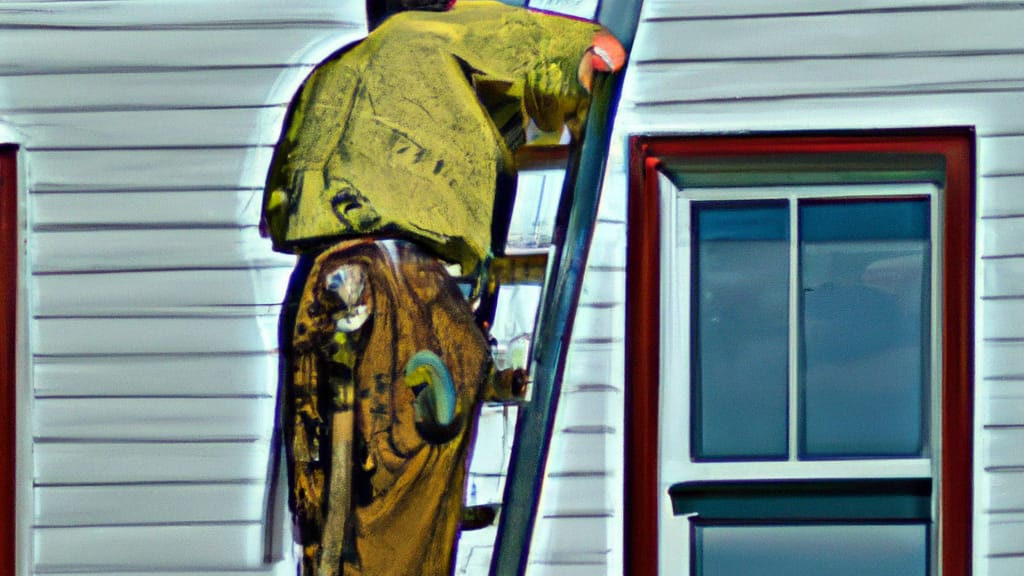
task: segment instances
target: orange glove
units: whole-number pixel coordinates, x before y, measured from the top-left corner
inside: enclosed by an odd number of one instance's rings
[[[593,83],[594,71],[608,73],[618,72],[624,65],[626,60],[626,53],[624,48],[621,44],[610,32],[603,31],[597,33],[594,37],[592,45],[585,54],[579,65],[578,74],[580,84],[589,92]]]

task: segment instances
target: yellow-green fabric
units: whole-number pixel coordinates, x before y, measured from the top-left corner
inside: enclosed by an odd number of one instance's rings
[[[340,238],[368,235],[405,238],[421,243],[446,259],[460,263],[468,271],[488,255],[496,180],[500,171],[514,171],[512,151],[521,141],[527,115],[544,130],[557,130],[565,123],[578,132],[590,100],[577,79],[577,67],[600,25],[511,7],[496,2],[461,0],[448,12],[403,12],[388,19],[359,44],[320,65],[307,80],[291,110],[268,175],[263,212],[277,251],[315,250]]]

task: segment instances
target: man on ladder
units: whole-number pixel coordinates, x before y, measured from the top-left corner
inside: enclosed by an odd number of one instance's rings
[[[560,130],[565,123],[577,137],[586,119],[594,71],[614,72],[625,60],[621,45],[600,26],[483,1],[461,1],[451,10],[403,12],[388,19],[364,41],[321,64],[307,80],[291,108],[268,175],[263,219],[277,250],[301,254],[282,313],[281,345],[284,361],[279,421],[288,458],[289,500],[302,549],[302,575],[450,574],[461,513],[465,466],[480,401],[523,394],[524,372],[494,370],[486,335],[478,328],[450,270],[457,267],[483,288],[491,249],[492,209],[499,174],[514,172],[514,150],[524,143],[527,117],[544,130]]]

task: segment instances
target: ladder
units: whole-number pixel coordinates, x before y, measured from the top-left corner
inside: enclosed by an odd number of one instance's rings
[[[518,418],[490,571],[491,576],[521,576],[525,573],[561,388],[561,382],[576,309],[580,295],[585,265],[594,228],[612,128],[613,114],[618,103],[625,69],[613,76],[599,75],[593,87],[592,100],[582,145],[573,146],[556,221],[552,274],[546,285],[532,349],[534,358],[534,378],[532,399],[521,410]],[[628,52],[631,47],[639,16],[641,0],[602,0],[597,11],[597,20],[612,31]]]

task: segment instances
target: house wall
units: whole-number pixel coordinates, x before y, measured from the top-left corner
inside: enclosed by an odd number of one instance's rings
[[[21,415],[30,422],[31,448],[19,456],[30,461],[32,484],[19,494],[21,574],[172,572],[176,575],[265,573],[262,522],[276,379],[276,316],[292,259],[272,253],[257,231],[263,179],[288,101],[312,66],[337,48],[364,35],[363,2],[322,0],[222,2],[191,0],[4,2],[0,7],[0,125],[20,145],[26,208],[28,375],[21,383]]]
[[[33,435],[31,517],[23,519],[23,574],[171,573],[180,576],[263,572],[262,515],[276,373],[276,314],[292,260],[272,253],[256,231],[263,176],[288,101],[312,66],[338,47],[363,35],[362,3],[321,0],[222,2],[204,0],[6,1],[0,11],[0,123],[19,140],[26,187],[30,371],[20,384]],[[626,151],[629,134],[856,129],[972,125],[978,130],[978,218],[976,429],[976,574],[1010,576],[1024,571],[1024,374],[1024,194],[1024,58],[1024,11],[1016,2],[929,0],[754,1],[647,0],[627,75],[597,227],[577,319],[528,571],[532,574],[621,574]],[[487,565],[485,551],[459,569],[474,574]]]
[[[245,3],[204,0],[29,1],[0,3],[0,136],[20,144],[25,230],[25,374],[19,381],[21,421],[25,423],[19,464],[28,469],[19,497],[19,574],[229,575],[294,574],[294,560],[264,564],[264,505],[277,376],[277,314],[293,259],[273,253],[257,231],[264,176],[288,103],[311,68],[336,49],[365,35],[361,0],[249,0]],[[624,270],[624,259],[600,248],[595,253],[578,319],[530,571],[563,575],[615,573],[615,538],[608,530],[619,478],[609,472],[622,457],[613,441],[621,418],[621,389],[604,382],[623,362],[612,353],[622,342],[604,337],[609,322],[622,325],[622,302],[595,288]],[[510,425],[502,408],[483,411],[480,449],[471,474],[481,503],[500,498],[505,461],[498,456],[508,449]],[[486,573],[494,529],[464,542],[457,573]],[[542,7],[592,17],[597,2],[546,0]],[[622,241],[624,220],[613,217],[610,229],[599,225],[599,246]],[[271,553],[288,556],[280,544]]]
[[[808,131],[949,126],[975,126],[977,131],[976,364],[974,562],[976,575],[1007,576],[1024,573],[1024,431],[1024,196],[1024,42],[1019,32],[1024,23],[1024,10],[1017,2],[924,0],[840,0],[824,3],[801,0],[759,1],[649,0],[644,5],[617,119],[600,215],[611,220],[625,213],[627,181],[626,143],[630,134],[735,134],[753,131]],[[608,530],[621,530],[621,505],[613,508]],[[622,374],[615,372],[611,386],[621,390]],[[612,420],[616,439],[621,439],[620,420]],[[625,274],[615,274],[619,295]],[[621,324],[614,325],[614,338],[621,338]]]

